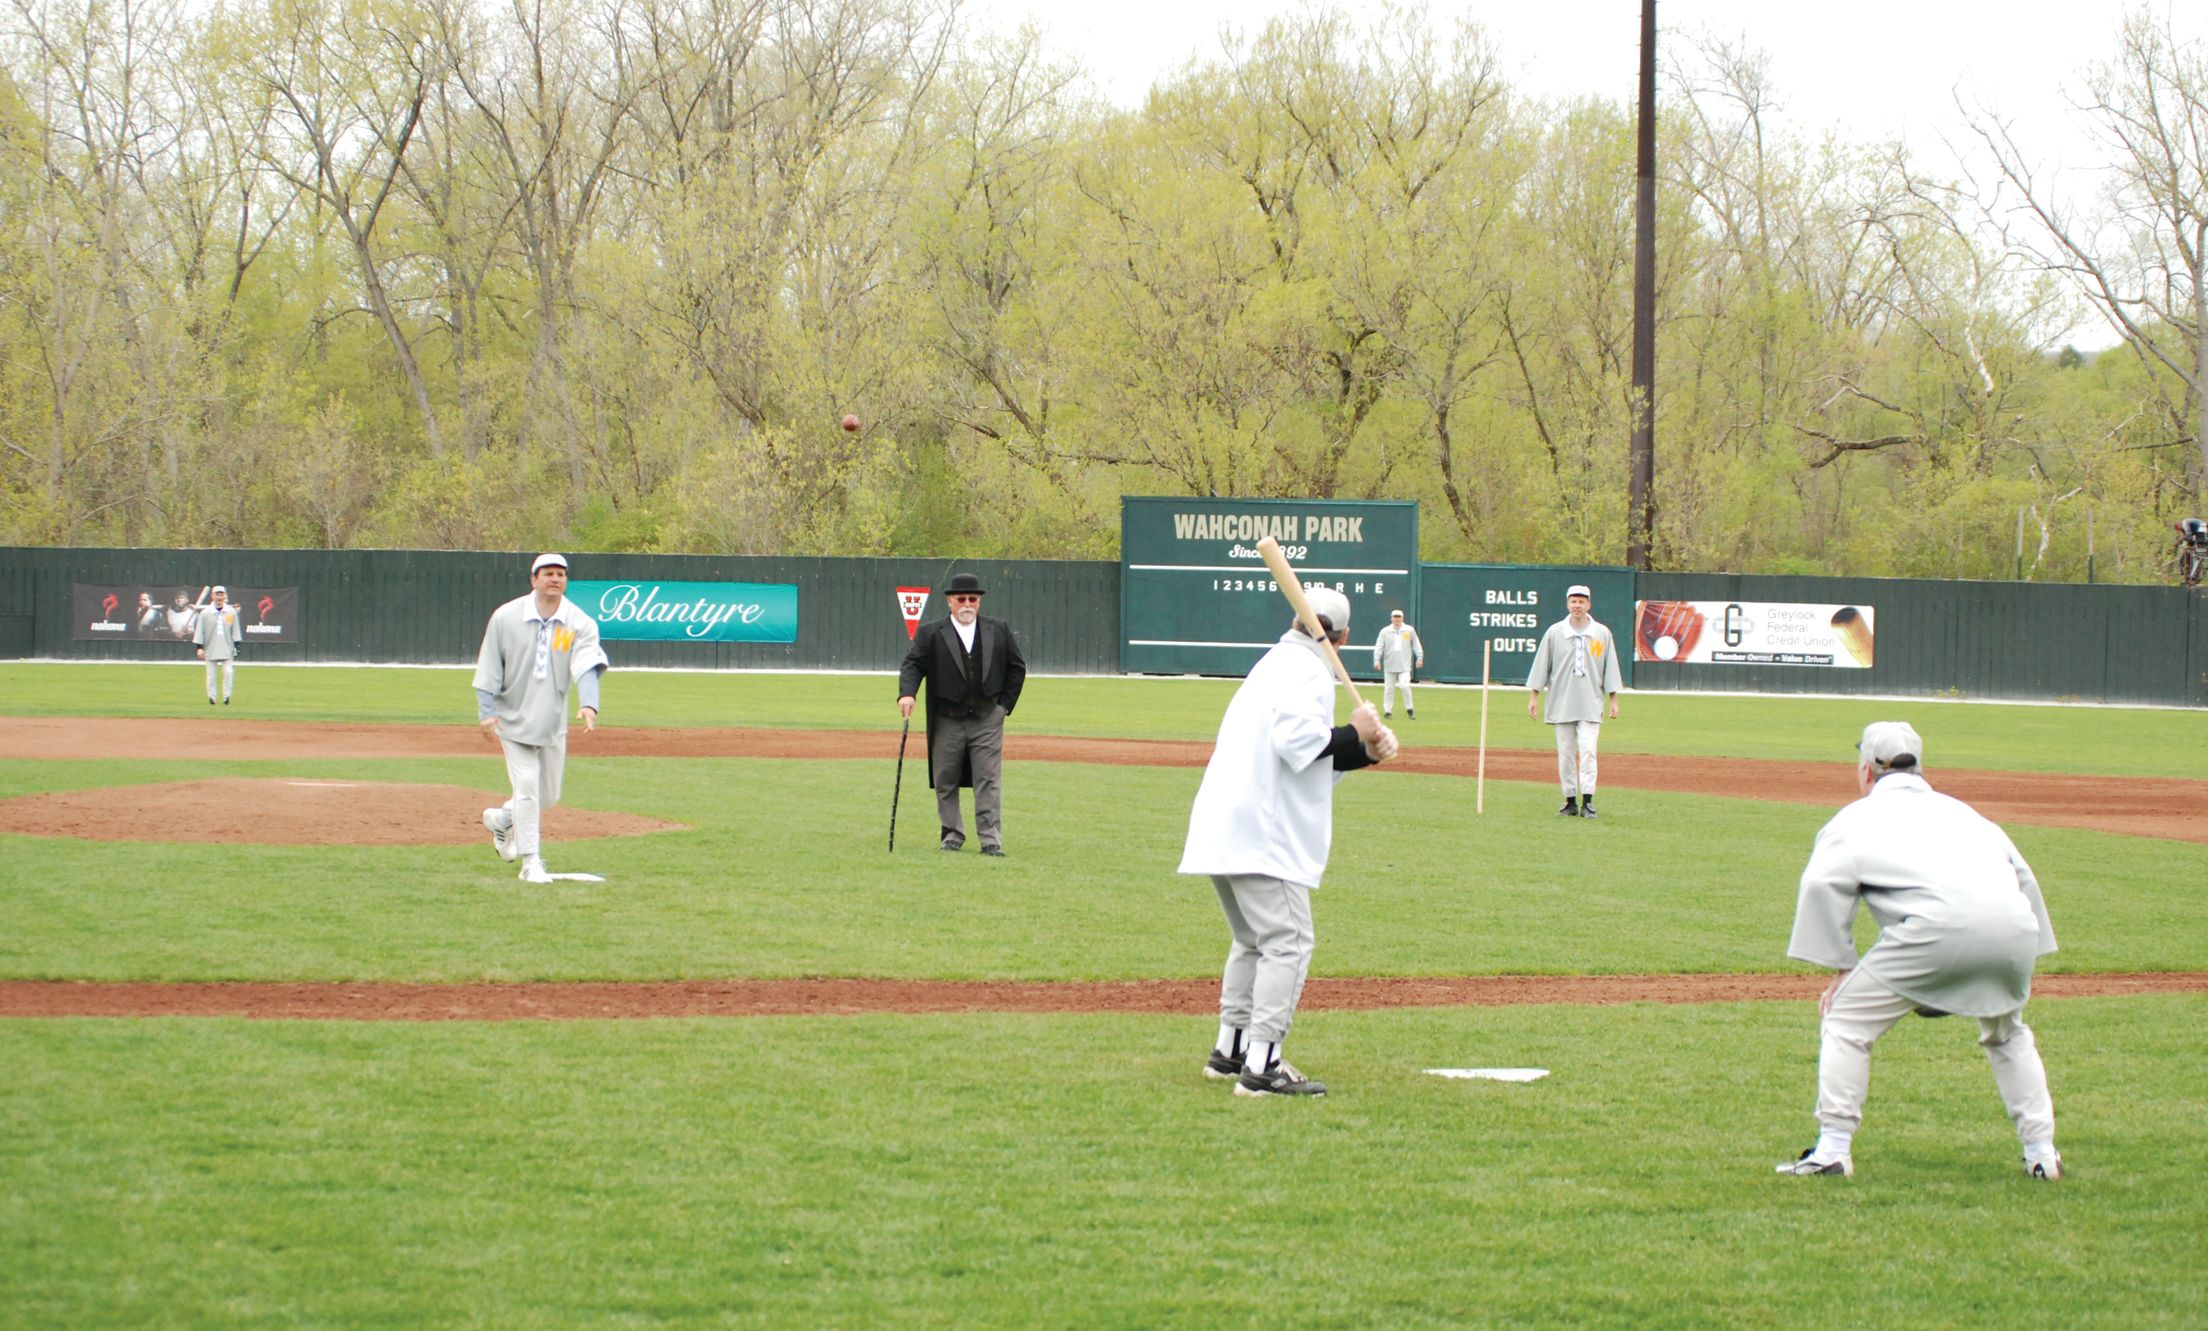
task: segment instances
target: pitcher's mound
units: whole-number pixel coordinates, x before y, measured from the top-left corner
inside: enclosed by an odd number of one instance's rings
[[[0,833],[121,841],[323,845],[453,845],[489,841],[480,819],[484,807],[503,802],[504,796],[469,787],[285,778],[219,778],[199,781],[46,793],[0,801]],[[682,824],[621,813],[562,807],[546,812],[543,832],[548,839],[564,841],[682,829]]]

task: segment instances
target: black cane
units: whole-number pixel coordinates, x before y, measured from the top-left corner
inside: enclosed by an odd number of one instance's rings
[[[907,741],[909,737],[910,718],[908,713],[904,719],[900,742],[889,827],[888,848],[890,852],[894,852],[895,827],[901,786],[901,777]]]

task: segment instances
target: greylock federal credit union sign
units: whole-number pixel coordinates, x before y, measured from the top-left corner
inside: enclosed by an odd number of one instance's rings
[[[1122,669],[1150,673],[1240,674],[1280,637],[1292,614],[1256,545],[1272,536],[1305,585],[1335,588],[1351,600],[1352,642],[1368,644],[1394,608],[1414,613],[1417,590],[1417,502],[1169,497],[1125,497],[1122,502]],[[1371,659],[1351,651],[1344,658],[1354,671]]]
[[[798,590],[795,585],[715,582],[621,581],[570,581],[566,596],[598,622],[603,640],[783,643],[795,643],[798,625]]]

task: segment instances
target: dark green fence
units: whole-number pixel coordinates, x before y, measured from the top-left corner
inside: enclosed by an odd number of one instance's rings
[[[301,638],[297,644],[248,646],[253,660],[455,664],[473,660],[491,610],[528,590],[529,552],[273,551],[0,548],[0,656],[51,658],[189,660],[190,644],[72,640],[70,584],[108,584],[298,586],[301,590]],[[900,586],[938,587],[953,569],[978,574],[987,590],[984,612],[1013,624],[1031,669],[1059,673],[1117,673],[1119,565],[1107,562],[609,555],[576,555],[572,571],[578,579],[794,584],[800,597],[798,639],[790,644],[621,642],[608,645],[620,666],[889,670],[900,662],[908,641],[895,590]],[[928,618],[945,612],[939,595],[928,602]]]
[[[2202,598],[2175,588],[1784,576],[1650,573],[1636,578],[1639,599],[1844,604],[1875,607],[1877,653],[1873,669],[1639,662],[1633,682],[1639,690],[1789,692],[2208,705],[2208,687],[2203,684]]]
[[[1630,652],[1634,599],[1862,604],[1876,608],[1877,654],[1873,669],[1629,662],[1634,689],[2042,699],[2208,706],[2208,592],[2174,588],[1704,574],[1628,574],[1620,570],[1514,570],[1436,565],[1425,568],[1415,613],[1433,678],[1477,679],[1479,635],[1468,617],[1491,585],[1597,583],[1597,612]],[[71,639],[70,584],[299,586],[302,597],[302,641],[249,648],[253,659],[453,664],[472,660],[490,610],[527,590],[528,552],[266,551],[0,548],[0,658],[190,660],[189,645]],[[800,592],[798,641],[788,644],[615,643],[618,664],[635,666],[880,670],[895,668],[908,643],[895,594],[899,586],[939,587],[953,569],[976,573],[988,589],[985,611],[1013,623],[1032,668],[1053,673],[1116,673],[1121,669],[1120,568],[1116,562],[979,561],[711,556],[578,555],[577,578],[796,584]],[[1375,623],[1358,627],[1350,663],[1366,666]],[[1545,592],[1532,612],[1543,627],[1561,613]]]

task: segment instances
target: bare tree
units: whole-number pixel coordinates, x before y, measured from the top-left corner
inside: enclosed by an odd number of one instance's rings
[[[340,226],[357,262],[368,308],[386,337],[423,426],[430,455],[442,458],[444,447],[437,412],[415,350],[414,341],[386,275],[384,209],[392,199],[435,81],[444,76],[423,16],[403,5],[392,10],[359,0],[267,0],[258,18],[266,29],[247,55],[247,75],[276,101],[285,137],[271,142],[267,166],[320,204],[320,212]]]
[[[1998,214],[2014,221],[2013,242],[2037,264],[2072,281],[2121,334],[2128,349],[2148,369],[2155,406],[2171,433],[2164,446],[2191,446],[2186,467],[2195,496],[2208,491],[2208,429],[2204,429],[2203,403],[2208,391],[2208,61],[2199,42],[2178,42],[2173,29],[2141,12],[2123,22],[2115,59],[2090,71],[2082,107],[2113,154],[2103,216],[2087,213],[2060,197],[2055,185],[2040,176],[2004,118],[1980,113],[1972,127],[1991,155]]]

